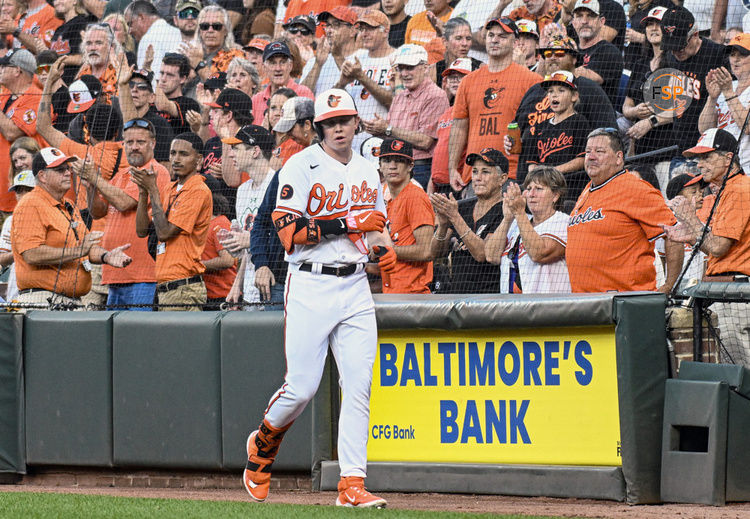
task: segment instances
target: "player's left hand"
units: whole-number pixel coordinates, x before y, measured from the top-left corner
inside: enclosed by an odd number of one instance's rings
[[[386,272],[390,273],[394,270],[397,259],[396,253],[392,248],[383,246],[373,245],[371,253],[371,259],[377,261],[382,272]]]

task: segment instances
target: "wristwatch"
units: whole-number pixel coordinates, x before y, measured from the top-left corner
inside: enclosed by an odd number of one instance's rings
[[[393,127],[391,126],[393,125],[388,125],[385,131],[385,135],[389,137],[391,136]]]
[[[13,37],[17,38],[19,37],[21,33],[21,29],[20,28],[16,28],[12,33]]]
[[[651,115],[648,119],[652,127],[656,127],[658,124],[658,117],[657,119],[656,115]]]
[[[202,60],[202,61],[199,62],[194,69],[195,72],[197,73],[202,69],[208,66],[206,62]]]

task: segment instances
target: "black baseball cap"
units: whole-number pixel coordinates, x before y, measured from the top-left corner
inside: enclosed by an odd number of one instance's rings
[[[388,137],[389,138],[385,138],[379,147],[379,151],[375,155],[380,158],[383,158],[389,156],[399,156],[413,161],[413,148],[411,144],[405,141]]]
[[[503,154],[503,153],[493,148],[484,148],[481,152],[468,155],[466,159],[466,164],[473,166],[476,160],[482,160],[492,166],[499,167],[504,173],[508,173],[509,169],[509,163],[507,159]]]
[[[284,28],[290,27],[294,25],[301,25],[307,28],[311,33],[315,33],[316,29],[316,24],[314,19],[309,16],[303,15],[299,15],[290,19],[283,24]]]
[[[268,153],[272,152],[276,147],[274,136],[262,126],[254,125],[247,125],[240,128],[237,132],[234,137],[221,139],[224,144],[234,145],[242,143],[252,146],[259,146],[263,152]]]
[[[226,87],[227,79],[225,71],[220,73],[212,76],[205,80],[203,84],[205,89],[212,90],[222,90]]]
[[[662,39],[661,48],[666,51],[679,51],[683,49],[687,46],[688,35],[695,25],[695,19],[692,13],[686,8],[679,6],[674,6],[667,11],[663,16],[661,21],[662,35]]]
[[[144,80],[151,86],[154,76],[153,72],[143,69],[135,70],[132,74],[130,79],[136,78],[140,78]]]
[[[238,89],[228,88],[221,92],[215,102],[207,104],[211,107],[217,108],[234,113],[251,114],[252,112],[252,99],[246,94]]]
[[[266,61],[272,57],[276,55],[283,55],[292,60],[292,54],[288,46],[285,42],[281,41],[275,41],[268,44],[265,48],[263,52],[263,61]]]
[[[736,152],[737,146],[737,141],[732,134],[723,129],[711,128],[703,133],[700,137],[696,145],[684,151],[682,156],[690,157],[716,151]]]
[[[697,184],[702,184],[702,178],[700,175],[694,176],[687,174],[681,174],[672,178],[669,182],[666,188],[666,195],[668,200],[675,198],[685,187]]]
[[[485,29],[489,29],[492,25],[498,25],[502,28],[504,32],[513,34],[518,37],[519,32],[517,26],[515,22],[509,18],[503,17],[499,17],[497,18],[493,18],[487,21],[484,27]]]

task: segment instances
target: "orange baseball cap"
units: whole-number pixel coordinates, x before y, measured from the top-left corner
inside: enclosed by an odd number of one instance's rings
[[[746,33],[742,33],[737,35],[731,40],[727,46],[728,51],[734,50],[738,50],[741,54],[746,56],[750,54],[750,34]]]
[[[388,30],[390,29],[390,22],[387,16],[381,11],[375,9],[371,9],[366,11],[360,15],[356,23],[357,24],[364,24],[373,27],[377,27],[381,26]]]
[[[250,49],[254,49],[259,51],[262,53],[267,45],[271,43],[266,40],[259,38],[253,38],[242,48],[245,50]]]
[[[325,23],[331,17],[354,26],[357,21],[357,14],[353,9],[343,6],[337,6],[332,9],[320,13],[317,18],[319,23]]]

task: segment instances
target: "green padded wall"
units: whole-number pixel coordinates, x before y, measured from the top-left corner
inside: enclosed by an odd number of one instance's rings
[[[223,467],[227,469],[243,469],[246,461],[245,446],[248,434],[259,426],[270,398],[283,383],[286,367],[283,339],[283,322],[284,316],[282,311],[263,311],[259,312],[232,312],[225,315],[221,323],[221,358]],[[287,433],[274,465],[274,470],[310,470],[312,455],[312,402]]]
[[[25,327],[26,413],[26,443],[28,464],[51,465],[112,466],[112,412],[111,344],[112,312],[66,312],[34,311],[27,314]]]
[[[24,417],[23,413],[24,391],[22,335],[23,331],[23,316],[18,314],[2,313],[0,317],[0,473],[26,473],[26,467],[24,441]]]
[[[116,466],[170,467],[178,468],[217,469],[222,468],[219,324],[222,314],[218,312],[163,312],[148,314],[137,312],[122,312],[115,316],[113,322],[113,426],[114,462]]]

